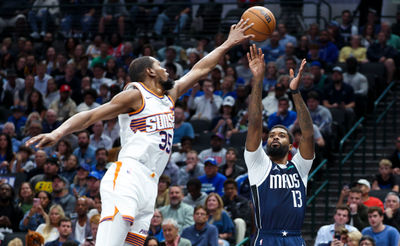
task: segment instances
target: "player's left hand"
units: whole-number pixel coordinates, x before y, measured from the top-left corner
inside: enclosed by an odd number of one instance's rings
[[[233,46],[238,44],[247,39],[255,37],[254,36],[253,34],[245,35],[244,32],[250,28],[255,24],[253,23],[248,24],[249,20],[248,18],[247,20],[241,19],[238,23],[231,26],[229,34],[227,41],[228,42]]]
[[[306,63],[306,59],[303,59],[301,63],[301,65],[298,73],[296,77],[294,77],[294,72],[291,68],[289,72],[291,81],[290,80],[289,88],[292,90],[297,90],[299,87],[300,83],[300,79],[301,79],[304,68],[307,62]]]

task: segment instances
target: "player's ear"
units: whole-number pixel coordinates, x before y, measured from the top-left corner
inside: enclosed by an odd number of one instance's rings
[[[293,147],[293,144],[289,144],[289,151],[291,151]]]
[[[150,77],[155,77],[156,76],[156,72],[155,71],[152,67],[148,67],[147,69],[146,67],[146,74]]]

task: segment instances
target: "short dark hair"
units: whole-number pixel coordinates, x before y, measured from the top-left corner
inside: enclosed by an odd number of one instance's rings
[[[371,242],[372,244],[372,246],[376,246],[376,244],[375,239],[370,236],[366,235],[363,235],[360,240],[359,243],[360,243],[367,240]]]
[[[233,184],[237,191],[237,183],[234,179],[230,178],[229,178],[225,180],[223,185],[225,189],[227,185],[232,184]]]
[[[368,214],[371,214],[375,212],[379,212],[377,213],[381,216],[383,216],[383,213],[382,208],[375,206],[371,207],[369,207],[368,210]]]
[[[274,126],[273,126],[270,131],[271,131],[276,128],[280,128],[286,130],[287,133],[289,137],[289,141],[291,145],[292,144],[294,139],[293,135],[286,126],[279,124]]]
[[[288,103],[289,103],[289,99],[286,97],[283,96],[279,98],[278,101],[278,102],[285,101]]]
[[[92,96],[95,100],[97,97],[97,93],[95,89],[88,89],[83,92],[83,97],[86,97],[88,95]]]
[[[307,95],[308,99],[314,99],[318,101],[320,101],[320,98],[318,92],[314,91],[310,91]]]
[[[78,132],[77,131],[77,135],[78,137],[81,133],[85,133],[86,134],[88,138],[90,138],[90,134],[88,130],[83,130]]]
[[[346,13],[350,14],[351,16],[351,14],[350,10],[346,9],[342,11],[342,15]]]
[[[362,194],[362,193],[361,189],[357,187],[353,187],[352,189],[351,187],[350,193],[357,193]]]
[[[189,180],[186,185],[187,187],[192,186],[200,190],[202,186],[202,185],[201,181],[197,178],[193,178]]]
[[[348,216],[350,216],[351,212],[350,208],[346,205],[338,205],[335,209],[334,214],[336,214],[338,210],[346,210],[348,212]]]
[[[167,183],[167,187],[169,187],[171,184],[171,178],[167,175],[164,174],[160,176],[159,181],[159,182],[163,182]]]
[[[132,82],[143,82],[145,78],[147,68],[152,68],[153,66],[154,60],[149,56],[145,56],[134,59],[129,66],[128,71],[128,73],[130,77]]]
[[[105,151],[107,156],[108,156],[108,152],[107,149],[103,148],[105,147],[101,147],[97,149],[96,148],[95,155],[99,154],[98,153],[98,152],[103,151]]]
[[[70,222],[72,225],[72,222],[70,218],[68,217],[62,217],[59,222],[58,225],[59,226],[60,226],[62,222]]]
[[[198,205],[194,208],[194,212],[193,212],[194,214],[197,210],[202,209],[205,211],[206,211],[207,215],[209,215],[209,213],[205,206],[203,205]]]

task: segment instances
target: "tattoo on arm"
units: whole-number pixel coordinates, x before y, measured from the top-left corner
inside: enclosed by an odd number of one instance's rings
[[[301,131],[302,131],[302,135],[306,135],[310,136],[313,132],[313,123],[308,109],[300,93],[293,94],[293,101],[294,101],[298,117],[298,119]]]
[[[249,104],[249,113],[248,124],[254,127],[260,127],[260,125],[262,121],[262,111],[263,109],[261,101],[262,97],[262,79],[261,81],[257,81],[254,84],[252,89],[251,96]]]

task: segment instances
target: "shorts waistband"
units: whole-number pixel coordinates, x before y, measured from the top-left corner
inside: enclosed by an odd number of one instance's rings
[[[270,235],[286,237],[299,236],[301,236],[301,231],[295,230],[259,230],[259,235]]]

